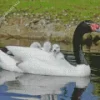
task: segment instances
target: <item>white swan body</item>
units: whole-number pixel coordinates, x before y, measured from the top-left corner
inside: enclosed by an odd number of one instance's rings
[[[39,59],[35,60],[37,59],[33,60],[30,62],[31,61],[26,61],[18,65],[18,67],[24,71],[24,72],[29,73],[36,74],[45,75],[49,75],[64,76],[80,76],[78,77],[89,76],[90,74],[90,67],[85,65],[77,65],[76,67],[72,66],[68,65],[70,66],[61,66],[55,65],[48,63],[45,62],[45,63],[42,61],[37,60]]]
[[[59,61],[55,59],[55,58],[51,53],[45,52],[45,51],[34,48],[35,49],[27,47],[10,46],[5,47],[10,51],[11,51],[13,55],[17,58],[19,58],[21,62],[20,62],[17,64],[15,60],[8,55],[7,55],[1,51],[0,52],[0,59],[1,67],[4,69],[12,71],[17,71],[18,73],[18,69],[20,69],[19,72],[30,73],[34,74],[49,75],[66,76],[78,76],[82,77],[85,76],[89,76],[90,74],[90,67],[87,65],[77,65],[76,67],[70,64],[66,61],[64,59],[64,62],[66,62],[61,65]],[[11,61],[13,63],[8,63]],[[7,59],[8,61],[5,60]]]
[[[6,46],[6,47],[10,52],[11,50],[11,52],[15,57],[20,59],[21,61],[26,60],[30,60],[34,58],[36,58],[42,61],[49,61],[50,63],[50,59],[53,63],[54,61],[52,60],[55,60],[53,56],[49,53],[39,49],[35,48],[24,47],[14,46]],[[52,58],[51,59],[51,57],[52,57]]]

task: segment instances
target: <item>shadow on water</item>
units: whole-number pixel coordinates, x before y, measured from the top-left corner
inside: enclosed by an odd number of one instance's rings
[[[0,99],[3,100],[100,100],[100,87],[99,82],[100,84],[100,72],[99,68],[100,64],[100,56],[99,56],[95,54],[89,55],[91,54],[86,54],[86,56],[90,64],[92,69],[92,73],[91,77],[86,77],[82,78],[76,77],[65,77],[47,76],[35,75],[27,74],[23,74],[12,72],[6,71],[1,69],[0,72]],[[74,59],[71,54],[69,58],[72,59],[72,62],[69,63],[74,63]],[[68,59],[68,56],[66,53],[66,59]]]

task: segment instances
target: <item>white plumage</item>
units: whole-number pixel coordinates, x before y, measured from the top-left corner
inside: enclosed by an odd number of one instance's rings
[[[76,67],[72,65],[65,60],[61,62],[55,58],[52,54],[36,48],[25,47],[13,46],[6,46],[6,47],[14,56],[15,57],[21,61],[19,63],[15,61],[16,60],[12,58],[8,55],[4,53],[0,50],[0,64],[2,68],[7,70],[12,71],[27,73],[38,74],[45,75],[49,75],[66,76],[89,76],[90,74],[90,67],[87,65],[77,65]]]
[[[57,59],[64,59],[64,55],[62,54],[60,50],[60,46],[57,44],[53,44],[52,48],[52,52],[56,58]]]
[[[41,49],[41,44],[38,42],[34,42],[29,46],[32,48],[36,48]]]
[[[45,52],[50,52],[51,50],[51,43],[49,41],[45,41],[47,42],[44,42],[42,50],[47,51]]]

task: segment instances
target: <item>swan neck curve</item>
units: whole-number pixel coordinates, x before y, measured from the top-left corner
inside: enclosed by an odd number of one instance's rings
[[[82,49],[82,39],[84,34],[87,33],[86,30],[83,30],[82,27],[77,27],[74,33],[73,40],[73,48],[74,54],[76,61],[77,64],[84,64],[88,65],[88,64],[84,56]]]

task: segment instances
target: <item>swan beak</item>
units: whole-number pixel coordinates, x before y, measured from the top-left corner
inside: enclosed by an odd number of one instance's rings
[[[94,31],[96,32],[100,32],[100,28],[99,28]]]

